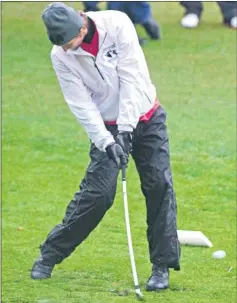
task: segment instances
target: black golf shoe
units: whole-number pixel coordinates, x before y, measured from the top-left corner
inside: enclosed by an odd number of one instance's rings
[[[48,264],[45,262],[44,261],[41,256],[37,258],[33,265],[31,272],[31,278],[34,279],[39,280],[46,279],[51,277],[51,274],[55,265],[56,264]]]
[[[151,291],[157,291],[167,289],[169,286],[169,270],[168,268],[160,267],[153,265],[152,274],[148,281],[146,285],[146,290]]]

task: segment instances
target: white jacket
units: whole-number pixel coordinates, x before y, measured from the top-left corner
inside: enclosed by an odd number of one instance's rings
[[[79,47],[77,50],[68,50],[66,53],[61,46],[54,46],[51,52],[52,63],[59,81],[64,97],[72,112],[83,126],[89,137],[99,150],[105,151],[106,146],[115,141],[112,135],[105,127],[104,121],[117,121],[119,131],[132,131],[136,126],[140,117],[146,113],[153,107],[156,97],[156,90],[150,79],[149,73],[143,52],[139,44],[137,34],[134,26],[126,14],[118,11],[102,11],[98,12],[90,12],[86,14],[95,22],[99,35],[99,50],[96,57]]]

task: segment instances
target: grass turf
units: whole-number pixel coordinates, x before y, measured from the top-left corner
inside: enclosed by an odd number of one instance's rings
[[[52,279],[45,281],[32,281],[29,277],[29,271],[38,252],[38,247],[54,225],[60,222],[68,202],[77,188],[89,161],[88,152],[89,143],[86,135],[65,104],[49,59],[51,46],[47,39],[40,15],[46,3],[2,3],[2,289],[2,303],[90,303],[135,302],[127,245],[120,182],[114,205],[99,226],[73,254],[55,269]],[[179,22],[183,12],[178,3],[160,3],[152,3],[154,15],[161,25],[163,38],[161,42],[150,41],[144,48],[152,79],[158,90],[158,95],[168,114],[167,124],[169,129],[172,165],[178,205],[178,229],[202,230],[215,245],[212,249],[203,248],[183,247],[180,273],[171,271],[170,289],[161,293],[145,293],[144,285],[150,273],[150,268],[146,236],[145,210],[144,199],[139,190],[139,180],[133,162],[129,164],[128,177],[129,204],[134,247],[139,279],[147,302],[234,303],[236,299],[235,285],[236,273],[236,215],[235,194],[236,126],[236,31],[223,27],[217,3],[204,3],[203,23],[195,30],[182,29]],[[224,249],[228,256],[222,260],[211,259],[212,251]],[[81,8],[80,3],[70,3],[75,7]],[[124,290],[128,290],[128,295],[122,296]],[[143,29],[137,28],[142,35]]]

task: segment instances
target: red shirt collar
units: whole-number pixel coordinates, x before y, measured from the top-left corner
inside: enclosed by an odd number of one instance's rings
[[[99,35],[95,24],[95,32],[93,37],[91,43],[88,43],[82,42],[81,47],[83,50],[95,56],[97,55],[99,48]]]

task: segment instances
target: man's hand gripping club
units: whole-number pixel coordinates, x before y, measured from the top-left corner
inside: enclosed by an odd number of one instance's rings
[[[128,163],[129,155],[132,149],[132,133],[130,132],[120,132],[115,138],[116,143],[109,144],[106,148],[106,152],[109,158],[113,160],[116,164],[118,168],[120,168]]]

